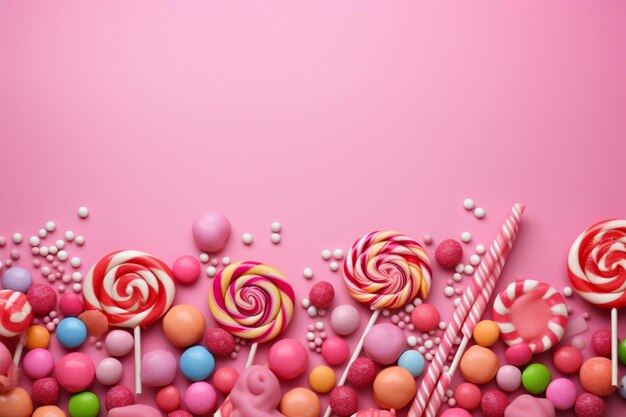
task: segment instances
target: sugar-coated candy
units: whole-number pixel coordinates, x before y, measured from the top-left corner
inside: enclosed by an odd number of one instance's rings
[[[345,340],[337,336],[333,336],[326,339],[323,343],[321,349],[321,353],[325,361],[330,365],[334,366],[338,366],[343,364],[349,359],[350,355],[350,350]]]
[[[217,402],[217,396],[213,387],[205,381],[193,382],[187,389],[184,395],[183,402],[185,406],[192,414],[203,415],[209,414],[215,409]]]
[[[186,304],[179,304],[171,308],[165,315],[163,319],[163,331],[165,336],[174,346],[184,348],[192,345],[201,339],[205,330],[205,322],[204,317],[200,311],[194,306]]]
[[[95,367],[90,357],[80,352],[73,352],[64,356],[56,362],[54,376],[61,387],[70,393],[80,392],[88,388],[93,382],[95,378]]]
[[[482,394],[479,387],[472,383],[466,382],[458,385],[454,392],[454,397],[457,403],[457,405],[467,410],[472,410],[476,408],[480,405],[482,396]]]
[[[32,277],[29,271],[23,268],[15,266],[7,269],[2,276],[2,288],[6,290],[11,290],[26,294],[32,284]]]
[[[509,404],[507,396],[502,392],[496,389],[494,389],[485,392],[482,396],[481,401],[481,409],[483,413],[484,417],[504,417],[506,408]]]
[[[576,399],[574,411],[575,411],[576,417],[604,417],[606,414],[606,408],[604,400],[600,397],[596,395],[589,393],[585,392],[578,395],[577,399]]]
[[[68,410],[71,417],[98,417],[100,410],[100,402],[97,396],[93,392],[85,391],[72,395],[68,403]]]
[[[412,375],[415,378],[421,375],[423,371],[425,366],[425,362],[424,358],[422,354],[415,350],[407,350],[402,354],[398,360],[398,365],[408,370]]]
[[[35,403],[42,405],[53,405],[57,403],[59,395],[59,386],[57,382],[54,378],[46,377],[34,381],[31,388],[32,398]]]
[[[143,384],[152,387],[160,387],[168,385],[172,383],[176,377],[177,365],[176,359],[171,352],[161,349],[157,349],[145,353],[141,361],[141,380]]]
[[[66,317],[76,317],[84,311],[84,306],[81,298],[77,294],[71,293],[67,293],[62,295],[59,301],[59,308],[62,315]]]
[[[201,269],[200,261],[192,255],[185,255],[176,259],[171,270],[176,281],[184,285],[190,285],[197,281],[200,275]]]
[[[573,382],[565,378],[557,378],[550,383],[546,391],[546,398],[551,402],[555,409],[560,410],[567,410],[574,406],[577,394],[576,387]]]
[[[31,325],[26,334],[25,348],[30,350],[34,349],[39,348],[47,349],[49,345],[50,339],[50,334],[48,330],[43,326],[39,325]],[[3,374],[2,370],[0,368],[0,374]]]
[[[320,402],[318,396],[310,390],[300,387],[289,390],[281,399],[280,404],[280,412],[286,417],[318,417],[320,413]]]
[[[398,326],[388,323],[374,325],[364,339],[363,348],[368,357],[380,364],[387,365],[396,361],[405,349],[406,344],[403,331]]]
[[[610,329],[606,328],[602,328],[597,330],[592,334],[591,343],[592,348],[598,357],[599,356],[609,358],[611,357],[611,333]]]
[[[366,357],[359,357],[350,365],[347,376],[347,380],[349,383],[357,388],[362,388],[370,384],[376,376],[377,368],[373,360]]]
[[[312,305],[318,309],[329,309],[331,306],[334,299],[335,293],[334,288],[330,282],[324,281],[319,281],[313,285],[309,292],[309,299]]]
[[[120,381],[122,377],[123,373],[123,369],[122,365],[120,361],[114,358],[105,358],[97,365],[96,370],[96,379],[103,385],[108,386],[113,385]]]
[[[212,374],[215,368],[215,360],[212,354],[207,349],[202,346],[194,346],[185,350],[181,356],[179,362],[181,372],[185,377],[191,381],[202,381]],[[173,380],[173,377],[171,381],[164,385],[170,384]],[[176,371],[174,367],[174,376]]]
[[[173,385],[169,385],[158,390],[155,397],[155,401],[160,410],[166,412],[170,412],[174,411],[180,407],[181,401],[181,396],[179,391],[177,387]]]
[[[270,348],[269,355],[269,364],[270,368],[279,379],[286,380],[292,379],[304,374],[308,366],[308,356],[305,347],[299,342],[293,339],[283,339],[278,341]]]
[[[101,337],[109,328],[108,324],[108,320],[105,314],[98,310],[87,310],[78,315],[78,319],[83,322],[86,328],[88,335],[97,339]]]
[[[2,412],[2,417],[31,417],[33,406],[31,399],[27,391],[19,386],[5,392],[0,392],[0,409]]]
[[[404,368],[397,366],[392,366],[384,369],[376,375],[373,384],[373,388],[374,400],[379,407],[387,409],[400,409],[409,403],[410,400],[414,398],[416,391],[416,385],[415,380],[411,374]]]
[[[217,391],[225,395],[229,393],[232,389],[234,385],[239,377],[239,374],[236,369],[229,367],[219,367],[215,372],[213,376],[213,382]]]
[[[128,406],[134,404],[134,396],[133,392],[129,387],[122,385],[118,385],[109,389],[106,394],[105,399],[105,407],[107,411],[115,408]]]
[[[117,407],[113,409],[108,412],[107,417],[139,417],[137,416],[146,417],[162,417],[162,414],[158,410],[153,407],[141,404],[135,404],[122,407]],[[191,414],[188,413],[179,415],[178,417],[191,417]]]
[[[484,347],[488,347],[494,344],[498,339],[500,335],[499,327],[494,321],[490,320],[480,320],[476,325],[473,332],[474,339],[476,343]]]
[[[67,348],[75,348],[83,344],[87,337],[87,329],[84,323],[77,318],[71,317],[67,317],[60,321],[56,329],[56,333],[57,339],[61,345]]]
[[[435,251],[435,257],[436,261],[441,267],[449,269],[453,268],[461,262],[463,255],[463,249],[460,243],[452,239],[446,239],[439,243]]]
[[[206,211],[196,218],[193,223],[192,230],[193,238],[197,247],[206,252],[217,252],[224,248],[231,231],[231,225],[227,218],[221,213],[217,211]]]
[[[418,305],[412,310],[411,315],[411,321],[415,328],[423,332],[428,332],[437,329],[440,321],[440,313],[434,305],[430,304],[423,303]]]
[[[51,286],[44,284],[33,284],[28,290],[26,294],[28,300],[31,305],[33,310],[36,315],[46,315],[56,308],[57,296],[55,291]]]
[[[134,343],[134,339],[132,335],[127,331],[119,329],[111,331],[107,336],[105,340],[105,346],[107,351],[113,356],[118,357],[122,357],[126,355],[132,351]]]
[[[22,367],[26,375],[32,379],[37,379],[47,377],[52,372],[54,365],[54,360],[50,352],[45,349],[38,348],[29,351],[23,358]]]
[[[467,349],[463,355],[460,362],[460,370],[463,377],[466,381],[478,384],[484,384],[489,382],[496,376],[499,366],[499,362],[497,357],[493,351],[487,348],[478,345],[474,345]]]
[[[324,394],[330,392],[335,385],[336,381],[336,376],[334,370],[327,366],[321,365],[313,368],[309,374],[308,380],[310,385],[312,389],[319,393]]]
[[[329,399],[329,404],[333,413],[340,417],[346,417],[350,416],[356,412],[358,408],[358,394],[353,388],[346,386],[336,386],[331,392]]]
[[[511,392],[515,390],[520,387],[521,383],[521,371],[517,367],[510,365],[503,365],[498,371],[496,377],[497,384],[500,389],[506,392]]]
[[[538,363],[534,363],[527,366],[522,373],[522,384],[527,391],[533,394],[543,394],[547,388],[551,380],[551,374],[549,370],[545,365]]]
[[[581,384],[586,391],[599,396],[607,396],[613,393],[617,388],[611,384],[611,360],[603,357],[592,357],[584,362],[580,369],[579,374]]]
[[[581,352],[577,349],[572,346],[562,346],[554,352],[553,357],[553,362],[556,368],[561,372],[567,374],[577,373],[582,365],[583,359]]]
[[[440,417],[472,417],[470,416],[472,415],[462,408],[454,407],[456,408],[450,408],[446,410],[442,413]]]
[[[349,335],[355,332],[358,328],[360,324],[360,315],[357,309],[351,305],[341,305],[333,309],[331,316],[331,326],[336,334],[344,336]]]
[[[527,364],[532,358],[532,351],[529,345],[523,342],[508,347],[505,353],[505,358],[509,364],[516,366],[523,366]]]
[[[44,405],[34,410],[32,417],[66,417],[65,412],[58,407],[54,405]]]
[[[235,347],[235,343],[234,338],[229,332],[223,329],[218,327],[219,328],[213,328],[208,330],[205,337],[205,345],[209,351],[213,354],[217,356],[228,356],[233,351]]]
[[[555,417],[555,410],[553,405],[547,400],[543,398],[537,398],[527,394],[523,394],[514,399],[506,408],[504,416],[507,417]]]

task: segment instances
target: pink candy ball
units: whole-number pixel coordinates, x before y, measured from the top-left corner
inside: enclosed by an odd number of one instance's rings
[[[556,350],[553,355],[553,362],[555,366],[559,371],[563,373],[570,374],[578,372],[583,362],[583,358],[581,352],[577,349],[572,346],[563,346]]]
[[[370,384],[375,379],[377,371],[376,363],[367,357],[358,357],[350,366],[347,376],[347,381],[356,388],[362,388]]]
[[[437,329],[440,321],[440,314],[434,306],[430,304],[420,304],[414,308],[411,314],[411,321],[415,328],[423,332],[426,332]]]
[[[59,385],[54,378],[46,377],[48,378],[37,379],[32,385],[31,391],[32,393],[32,400],[37,403],[41,405],[53,405],[57,404],[58,399],[59,395]]]
[[[205,345],[208,350],[215,355],[220,356],[226,356],[233,352],[235,345],[234,337],[227,331],[221,328],[213,328],[208,330],[205,339]]]
[[[231,232],[231,226],[228,220],[222,213],[215,211],[207,211],[196,218],[193,224],[192,229],[193,238],[197,247],[206,252],[216,252],[222,250]]]
[[[496,379],[498,387],[504,391],[510,392],[514,391],[519,388],[522,382],[522,374],[519,368],[511,365],[504,365],[497,371]]]
[[[600,397],[590,393],[585,392],[581,394],[576,398],[575,405],[575,411],[576,417],[604,417],[606,413],[606,407],[603,399]]]
[[[145,385],[153,387],[160,387],[169,385],[175,380],[178,365],[174,355],[168,351],[160,349],[157,349],[144,354],[141,363],[141,380]]]
[[[505,394],[498,390],[491,390],[484,393],[481,400],[481,408],[483,412],[484,417],[504,417],[505,410],[509,404],[508,398]]]
[[[463,255],[463,249],[460,243],[452,239],[446,239],[440,243],[437,247],[435,251],[435,258],[437,262],[440,266],[444,268],[451,269],[461,262]]]
[[[200,262],[194,257],[189,255],[185,255],[180,257],[174,262],[172,270],[175,280],[179,282],[184,285],[189,285],[197,281],[199,277],[201,269]]]
[[[564,378],[556,378],[548,386],[546,392],[546,397],[557,410],[567,410],[574,406],[577,394],[575,384],[568,379]]]
[[[301,375],[306,371],[308,364],[308,358],[306,348],[300,343],[293,339],[283,339],[278,341],[270,348],[269,357],[269,364],[270,368],[279,379],[286,380],[292,379]]]
[[[480,405],[481,401],[482,395],[480,388],[476,385],[472,383],[466,382],[458,385],[454,392],[454,397],[458,405],[463,408],[467,410],[472,410],[476,408]]]
[[[46,377],[52,372],[54,365],[54,361],[50,352],[45,349],[37,348],[28,352],[24,357],[22,363],[22,368],[27,376],[33,379],[37,379]]]
[[[333,413],[340,417],[346,417],[350,416],[356,412],[358,408],[358,394],[353,388],[346,386],[337,386],[330,392],[329,403]]]
[[[354,333],[358,329],[360,322],[360,316],[358,311],[354,306],[348,305],[340,305],[333,310],[331,316],[331,326],[336,334],[344,336]]]
[[[114,358],[105,358],[100,362],[96,368],[96,378],[101,384],[106,386],[113,385],[120,381],[122,377],[123,373],[123,369],[122,365],[120,361]]]
[[[604,328],[603,329],[599,329],[594,332],[591,339],[591,344],[592,348],[597,355],[602,357],[611,358],[611,333],[610,329]]]
[[[515,366],[523,366],[527,364],[532,358],[532,351],[528,344],[524,343],[520,343],[508,347],[505,353],[505,357],[508,363]]]
[[[107,336],[105,340],[105,347],[112,356],[119,357],[125,356],[133,350],[134,340],[133,336],[127,331],[121,330],[112,330]]]
[[[406,343],[403,331],[393,324],[385,323],[373,326],[364,339],[364,343],[363,348],[368,357],[380,364],[384,365],[388,365],[396,361],[404,351]]]
[[[332,284],[326,281],[319,281],[310,289],[309,294],[309,298],[311,305],[318,309],[329,309],[331,306],[334,299],[335,293],[334,288]]]
[[[470,413],[465,410],[461,408],[450,408],[448,409],[442,413],[440,417],[473,417]]]
[[[239,373],[234,368],[228,367],[219,367],[213,376],[213,382],[217,390],[221,393],[226,395],[231,391],[234,385],[239,377]]]
[[[195,382],[189,386],[184,395],[184,405],[191,413],[199,415],[205,415],[211,413],[215,408],[217,401],[217,397],[215,391],[211,385],[205,382]]]
[[[31,305],[33,310],[36,315],[45,315],[51,312],[56,307],[57,295],[55,291],[51,286],[43,284],[34,284],[29,289],[26,294],[28,300]]]
[[[84,354],[79,352],[73,352],[64,356],[56,363],[54,376],[58,383],[62,387],[68,392],[73,393],[83,391],[89,387],[93,382],[95,378],[95,368],[91,358]]]
[[[59,304],[59,309],[62,315],[66,317],[76,317],[84,311],[84,307],[81,298],[77,294],[73,293],[67,293],[60,297]]]
[[[108,411],[114,408],[129,406],[134,404],[134,396],[133,391],[128,387],[120,385],[111,388],[108,391],[105,398],[105,407],[107,411]]]
[[[334,366],[338,366],[344,364],[349,358],[350,354],[350,350],[346,342],[342,338],[335,336],[333,336],[324,341],[322,345],[322,355],[325,361],[330,365]]]

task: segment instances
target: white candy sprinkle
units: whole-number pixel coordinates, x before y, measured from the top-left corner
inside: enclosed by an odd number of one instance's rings
[[[226,266],[230,264],[231,263],[231,259],[230,258],[225,256],[226,257],[223,257],[221,261],[224,266]]]
[[[63,283],[68,284],[71,282],[72,282],[72,277],[70,275],[66,274],[64,274],[61,279]]]
[[[73,282],[80,282],[82,279],[82,274],[80,272],[76,271],[77,272],[72,273],[71,277]]]
[[[424,302],[421,299],[417,298],[413,300],[413,305],[416,306],[420,305]]]
[[[272,243],[276,244],[280,243],[281,239],[281,235],[278,233],[272,233],[270,239]]]
[[[338,263],[334,261],[329,264],[329,266],[330,270],[334,272],[338,270]]]
[[[447,325],[447,323],[442,321],[438,324],[439,329],[443,330],[446,329]]]
[[[444,295],[448,297],[450,297],[454,295],[454,288],[450,286],[446,286],[444,289]]]
[[[486,214],[484,209],[479,207],[474,210],[474,213],[475,217],[481,219],[485,217],[485,213]]]
[[[431,235],[427,234],[424,234],[423,237],[423,241],[425,245],[431,245],[433,243],[433,239]]]
[[[415,306],[412,304],[407,304],[405,307],[405,312],[410,313],[414,310]]]
[[[51,221],[47,221],[45,225],[45,229],[49,232],[52,232],[56,230],[56,226],[55,222]]]
[[[473,274],[474,270],[474,267],[471,265],[466,265],[464,268],[464,272],[466,275],[470,275]]]
[[[481,255],[485,253],[485,249],[484,245],[480,244],[477,244],[475,248],[477,254]]]
[[[481,260],[480,256],[476,254],[472,254],[470,258],[470,264],[475,266],[479,264]]]
[[[468,210],[472,210],[473,209],[475,205],[474,200],[470,198],[466,198],[463,203],[464,208]]]
[[[433,341],[429,339],[424,342],[424,347],[427,349],[431,349],[435,346],[434,345]]]
[[[325,327],[323,322],[319,321],[315,323],[315,328],[320,331],[324,330]]]
[[[461,300],[460,298],[456,298],[453,300],[453,304],[455,307],[459,305]]]
[[[323,251],[322,249],[321,255],[324,260],[328,260],[330,259],[332,255],[330,250],[326,249],[324,249]]]
[[[64,237],[67,242],[70,242],[74,240],[75,236],[74,232],[72,231],[67,231],[64,233]]]
[[[307,332],[306,336],[307,340],[312,341],[315,339],[315,334],[312,332]]]
[[[453,398],[449,398],[447,401],[448,406],[451,407],[455,407],[456,405],[456,400]]]
[[[213,277],[216,275],[217,271],[215,267],[214,266],[210,266],[206,268],[206,272],[207,276],[212,277]]]
[[[207,263],[209,260],[209,255],[205,253],[201,253],[199,256],[199,258],[200,262],[205,263]]]
[[[41,228],[43,229],[39,229],[38,234],[39,237],[43,239],[43,238],[47,237],[48,233],[45,229]]]
[[[421,346],[417,349],[419,353],[424,354],[426,353],[426,348],[425,348],[422,346]]]
[[[85,241],[85,238],[82,236],[80,235],[76,237],[75,240],[76,245],[80,246],[84,245]]]
[[[461,240],[465,243],[466,243],[470,242],[472,237],[470,232],[463,232],[461,235]]]
[[[35,236],[32,236],[29,238],[29,242],[30,246],[34,247],[39,245],[40,244],[40,240],[39,237]]]
[[[462,273],[464,270],[464,265],[461,263],[460,263],[455,266],[455,272],[460,273]]]
[[[21,233],[15,233],[12,235],[12,239],[15,244],[19,244],[23,241],[23,237]]]
[[[70,261],[71,266],[75,268],[77,268],[81,266],[82,262],[80,258],[78,257],[72,257]]]
[[[425,358],[427,361],[431,361],[433,359],[433,355],[429,353],[426,353]]]
[[[41,246],[39,253],[40,255],[45,257],[46,256],[49,254],[49,249],[47,247],[43,246],[42,248]]]
[[[407,345],[411,347],[415,347],[417,344],[417,339],[416,337],[411,335],[412,336],[408,336],[406,342],[407,340]]]
[[[82,285],[79,283],[74,283],[72,286],[72,290],[77,293],[79,293],[82,289]]]
[[[253,238],[252,234],[248,233],[244,233],[242,236],[242,240],[245,245],[249,245],[252,244],[253,240]]]
[[[279,233],[281,230],[281,226],[280,222],[276,221],[275,221],[271,224],[271,228],[272,232],[277,233]]]
[[[460,282],[462,279],[462,275],[459,273],[454,273],[453,276],[453,280],[457,282]]]
[[[57,253],[57,257],[60,261],[64,261],[67,260],[69,255],[68,254],[65,250],[61,250]]]
[[[317,309],[313,306],[311,306],[307,308],[307,314],[311,317],[315,317],[317,314]]]
[[[55,242],[55,246],[59,249],[63,249],[65,245],[65,241],[60,239]]]
[[[81,206],[78,210],[77,212],[79,217],[83,219],[87,218],[89,214],[89,211],[87,207]]]
[[[48,249],[49,254],[55,255],[56,253],[57,255],[58,250],[59,249],[55,246],[49,246]]]
[[[435,337],[434,341],[435,345],[439,345],[441,342],[441,338],[439,337]]]
[[[390,315],[390,311],[388,309],[384,309],[382,310],[382,314],[384,317],[388,317]]]
[[[564,296],[569,298],[570,297],[573,295],[573,289],[570,287],[565,287],[563,290],[563,292]]]
[[[341,260],[343,258],[344,254],[343,250],[341,249],[335,249],[332,254],[333,258],[337,260]]]
[[[312,269],[313,268],[308,267],[304,268],[303,273],[304,278],[309,279],[313,278],[314,274],[314,273]]]
[[[307,298],[303,298],[301,302],[302,307],[305,308],[309,308],[311,305],[310,300]]]

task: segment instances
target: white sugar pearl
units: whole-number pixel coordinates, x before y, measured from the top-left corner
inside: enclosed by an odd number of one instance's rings
[[[453,304],[456,308],[460,303],[461,299],[459,298],[455,298],[453,301]]]
[[[306,336],[307,340],[312,341],[315,339],[315,334],[312,332],[307,332]]]
[[[82,275],[79,271],[72,273],[71,277],[73,282],[80,282],[82,279]]]
[[[421,345],[418,349],[418,352],[422,354],[425,354],[426,352],[426,348],[425,348],[422,346]]]
[[[41,246],[39,253],[40,255],[45,257],[46,256],[49,254],[49,249],[47,247],[43,246],[42,248]]]
[[[453,280],[457,282],[460,282],[462,279],[462,275],[459,273],[455,273],[453,276]]]
[[[272,243],[276,244],[280,243],[281,239],[281,235],[278,233],[272,233],[270,239]]]
[[[444,295],[448,297],[450,297],[454,295],[454,288],[450,286],[446,286],[444,289]]]
[[[447,325],[447,323],[446,323],[442,321],[441,321],[438,326],[440,330],[442,330],[446,329]]]
[[[66,231],[64,235],[65,240],[68,242],[70,242],[74,240],[75,236],[74,232],[72,231]]]
[[[252,234],[248,233],[244,233],[242,236],[242,240],[245,245],[249,245],[252,244],[253,240],[253,238]]]
[[[72,277],[70,275],[66,274],[64,274],[61,279],[63,283],[68,284],[71,282],[72,282]]]
[[[338,270],[338,263],[334,261],[329,264],[329,266],[330,270],[334,272]]]
[[[437,346],[438,345],[441,343],[441,338],[439,337],[435,337],[434,342]]]
[[[481,260],[479,255],[473,254],[470,258],[470,264],[475,266],[479,264]]]
[[[413,305],[416,306],[420,305],[424,302],[419,298],[417,298],[413,300]]]
[[[271,228],[272,232],[277,233],[279,233],[281,230],[281,226],[280,222],[276,221],[271,224]]]
[[[475,248],[477,254],[481,255],[485,253],[485,249],[484,245],[480,244],[477,244]]]
[[[309,279],[313,278],[314,274],[312,268],[308,267],[306,268],[304,268],[303,273],[304,278]]]
[[[479,207],[475,209],[474,212],[475,217],[481,219],[485,217],[485,210],[482,208]]]
[[[43,238],[47,237],[48,233],[45,229],[41,228],[43,229],[39,229],[38,234],[39,237],[43,239]]]
[[[431,235],[427,234],[424,234],[422,239],[425,245],[431,245],[433,243],[433,239]]]
[[[206,272],[207,276],[212,277],[213,277],[216,275],[217,271],[215,267],[214,266],[210,266],[206,268]]]
[[[426,353],[425,358],[427,361],[431,361],[433,359],[433,355],[429,353]]]
[[[307,308],[307,314],[311,317],[315,317],[317,314],[317,309],[313,306],[311,306]]]
[[[70,261],[71,266],[75,268],[76,268],[80,267],[82,262],[80,258],[76,257],[72,257]]]
[[[462,273],[464,270],[464,265],[461,263],[460,263],[455,266],[455,272],[460,273]]]
[[[47,221],[45,225],[45,229],[49,232],[52,232],[56,230],[56,226],[55,222],[51,221]]]
[[[65,245],[65,241],[60,239],[55,242],[55,246],[59,249],[63,249]]]
[[[85,238],[82,236],[80,235],[75,238],[75,243],[79,246],[80,246],[84,245],[85,241]]]
[[[473,209],[475,205],[474,200],[470,198],[466,198],[463,203],[464,208],[468,210],[469,210]]]
[[[56,255],[59,250],[58,249],[56,246],[49,246],[48,249],[49,254]]]
[[[407,345],[411,347],[415,347],[417,344],[417,338],[414,336],[408,336],[407,339]]]
[[[455,407],[456,405],[456,400],[453,398],[449,398],[447,401],[448,406],[451,407]]]
[[[434,344],[432,340],[427,340],[424,342],[424,346],[426,349],[430,349],[434,347]]]
[[[77,293],[81,291],[82,289],[82,285],[79,283],[74,283],[72,286],[72,290]]]
[[[382,310],[382,314],[384,317],[388,317],[390,315],[390,311],[388,309],[384,309]]]
[[[199,256],[199,258],[200,262],[205,263],[207,263],[209,260],[209,255],[205,253],[201,253]]]
[[[445,395],[450,398],[452,398],[454,394],[453,390],[452,389],[448,389],[447,391],[446,389]]]
[[[225,266],[229,265],[231,263],[231,259],[228,257],[223,257],[221,263]]]
[[[324,323],[320,321],[319,321],[315,323],[315,328],[320,331],[324,330]]]
[[[23,237],[21,233],[15,233],[12,235],[12,239],[15,244],[19,244],[23,241]]]
[[[62,250],[57,253],[57,257],[60,261],[64,261],[68,259],[68,254],[66,251]]]
[[[305,309],[310,307],[311,305],[310,300],[307,298],[303,298],[301,302],[302,307],[305,308]]]
[[[473,274],[474,270],[474,267],[471,265],[466,265],[464,269],[464,273],[467,275],[469,275]]]
[[[338,259],[336,260],[340,260],[343,258],[344,254],[343,250],[341,249],[335,249],[333,252],[333,258]]]
[[[32,236],[29,238],[29,242],[30,246],[34,247],[39,245],[40,243],[40,238],[36,236]]]
[[[89,211],[87,207],[82,206],[78,208],[77,212],[79,217],[83,219],[88,217],[89,213]]]
[[[471,233],[467,232],[463,232],[461,235],[461,240],[465,243],[467,243],[471,241]]]
[[[412,304],[407,304],[405,307],[405,312],[410,313],[414,310],[415,306]]]
[[[331,257],[331,251],[327,249],[323,249],[325,250],[322,250],[321,255],[324,260],[329,260]]]
[[[571,287],[565,287],[563,290],[563,292],[564,296],[569,298],[570,297],[573,295],[573,291]]]

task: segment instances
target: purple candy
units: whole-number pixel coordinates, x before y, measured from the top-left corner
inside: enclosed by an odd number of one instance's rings
[[[2,277],[2,285],[4,289],[8,289],[22,293],[26,293],[32,284],[32,278],[30,272],[23,268],[19,267],[12,267],[5,271]]]

